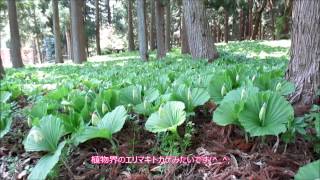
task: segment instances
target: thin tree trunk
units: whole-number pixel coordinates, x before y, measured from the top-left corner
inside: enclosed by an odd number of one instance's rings
[[[95,0],[95,7],[96,11],[95,18],[95,29],[96,45],[96,51],[97,55],[101,55],[100,39],[100,13],[99,0]]]
[[[224,8],[224,40],[227,44],[229,40],[229,27],[228,23],[229,19],[229,15],[228,11]]]
[[[261,21],[262,14],[267,4],[267,1],[265,0],[261,0],[263,1],[261,5],[258,8],[254,14],[255,14],[254,19],[254,27],[253,32],[251,38],[253,40],[255,40],[256,39],[259,32],[259,29]]]
[[[72,49],[71,36],[70,27],[69,29],[67,25],[66,34],[66,41],[67,45],[68,57],[69,59],[73,59],[72,56]]]
[[[320,87],[320,75],[319,71],[320,67],[320,8],[320,1],[316,0],[295,0],[293,6],[292,28],[291,45],[291,56],[286,76],[288,80],[294,83],[296,87],[296,91],[290,96],[290,100],[295,106],[297,111],[301,111],[301,109],[308,109],[315,101],[317,91],[319,91]]]
[[[151,3],[151,18],[150,33],[150,48],[151,50],[155,50],[156,48],[156,24],[155,9],[155,0],[153,0],[149,3]]]
[[[110,26],[111,23],[111,11],[110,4],[110,0],[106,0],[105,2],[107,11],[107,21]]]
[[[78,64],[80,64],[86,60],[85,44],[86,44],[85,40],[84,27],[83,16],[82,12],[83,8],[83,1],[73,0],[71,0],[71,4],[72,30],[72,34],[73,52],[74,62]]]
[[[240,15],[239,20],[239,39],[240,41],[244,40],[244,25],[245,27],[244,18],[244,13],[242,7],[240,10],[239,17]]]
[[[155,1],[156,24],[157,42],[157,58],[160,59],[161,59],[166,56],[165,45],[165,39],[164,22],[164,18],[165,8],[163,5],[161,0],[155,0],[156,2]]]
[[[184,15],[185,14],[184,11],[183,9],[183,11],[181,21],[182,21],[181,24],[182,24],[181,27],[181,34],[180,32],[181,38],[181,53],[184,54],[189,54],[190,52],[190,50],[188,40],[187,30],[186,27]]]
[[[285,0],[285,6],[284,19],[283,24],[284,22],[284,28],[281,34],[286,35],[288,35],[290,30],[290,23],[292,11],[293,5],[292,6],[293,0]]]
[[[271,24],[272,38],[274,41],[276,39],[275,34],[275,23],[274,10],[271,4],[271,11],[270,9],[271,15]]]
[[[147,39],[146,21],[145,16],[145,0],[137,0],[137,8],[138,26],[138,30],[139,48],[140,56],[142,60],[147,61],[148,59],[147,42],[146,38]]]
[[[14,68],[19,68],[24,67],[24,65],[22,61],[21,53],[21,49],[20,38],[19,29],[17,20],[16,1],[17,0],[7,0],[8,6],[9,25],[10,27],[10,56],[12,64]]]
[[[4,69],[2,60],[1,55],[1,41],[0,44],[0,80],[4,78],[5,74],[5,70]],[[0,32],[0,40],[1,38],[1,30]]]
[[[53,16],[53,23],[55,39],[55,62],[58,63],[63,63],[62,53],[61,44],[61,34],[60,30],[59,15],[58,0],[52,0]]]
[[[2,59],[0,54],[0,80],[1,78],[2,80],[5,75],[5,70],[4,69]]]
[[[169,52],[171,49],[171,15],[170,0],[168,0],[166,6],[166,14],[165,31],[165,46],[166,52]]]
[[[208,59],[208,61],[212,61],[218,57],[218,53],[213,41],[212,42],[213,37],[208,24],[206,12],[205,7],[203,1],[183,0],[183,4],[185,11],[185,20],[188,37],[189,46],[190,48],[191,54],[194,59],[203,58]]]
[[[133,30],[133,17],[132,12],[133,4],[133,0],[128,0],[128,51],[133,51],[135,50],[134,43],[134,39],[133,35],[134,37]]]
[[[253,27],[253,16],[252,12],[253,4],[253,0],[248,0],[248,11],[249,9],[248,16],[248,39],[250,39],[252,35]]]

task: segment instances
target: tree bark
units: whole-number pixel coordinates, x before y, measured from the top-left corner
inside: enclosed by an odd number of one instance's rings
[[[66,41],[67,45],[68,57],[69,59],[73,59],[72,56],[72,49],[71,34],[70,29],[67,25],[66,34]]]
[[[128,51],[133,51],[135,50],[134,43],[133,24],[133,17],[132,12],[133,4],[133,0],[128,0]]]
[[[155,9],[155,0],[153,0],[149,3],[151,3],[151,18],[150,33],[150,48],[151,50],[155,50],[156,48],[156,24]]]
[[[147,41],[147,32],[146,27],[145,10],[145,0],[137,0],[137,8],[138,26],[138,30],[139,48],[140,56],[142,60],[146,61],[148,60]]]
[[[259,26],[260,28],[262,14],[267,4],[267,1],[266,0],[262,0],[262,2],[260,2],[260,6],[258,7],[257,8],[256,12],[253,14],[255,14],[254,19],[254,27],[251,38],[252,40],[256,40],[257,36],[259,32]]]
[[[225,43],[228,43],[229,39],[229,27],[228,23],[229,19],[229,15],[228,11],[224,8],[224,39]]]
[[[244,13],[242,7],[240,10],[239,17],[240,15],[239,20],[239,39],[240,41],[244,40],[244,28],[245,24],[244,19]]]
[[[181,24],[182,24],[181,27],[181,34],[180,32],[181,38],[181,53],[184,54],[189,54],[190,52],[190,50],[188,40],[187,30],[186,27],[184,15],[185,14],[184,11],[183,9],[183,11],[181,21],[182,21]]]
[[[248,11],[249,9],[248,16],[248,38],[249,40],[252,35],[253,25],[253,16],[252,12],[253,4],[253,0],[248,0]]]
[[[270,5],[271,9],[270,8],[271,18],[271,26],[272,36],[272,40],[275,40],[276,39],[275,34],[275,21],[274,12],[273,5]]]
[[[96,11],[95,18],[95,28],[96,44],[96,51],[97,55],[101,55],[100,39],[100,13],[99,0],[95,0],[95,7]]]
[[[185,21],[187,29],[188,39],[191,54],[194,59],[203,58],[210,60],[208,61],[212,61],[218,57],[218,53],[213,40],[212,34],[210,30],[207,18],[206,12],[203,1],[187,0],[183,0],[183,4],[185,11]]]
[[[296,90],[289,98],[291,103],[292,103],[299,108],[295,110],[300,110],[304,107],[311,107],[316,97],[316,94],[320,87],[320,75],[319,71],[320,67],[320,8],[320,1],[316,0],[295,0],[293,6],[292,26],[291,47],[291,56],[286,76],[287,79],[295,84]]]
[[[107,21],[110,26],[111,23],[111,11],[110,4],[110,0],[106,0],[105,2],[107,11]]]
[[[171,49],[171,15],[170,0],[168,0],[166,6],[166,14],[165,31],[165,46],[166,52],[169,52]]]
[[[19,29],[17,20],[16,1],[17,0],[7,0],[8,8],[9,23],[10,29],[10,56],[12,64],[14,68],[19,68],[24,67],[24,65],[22,61],[21,53],[21,49],[20,38]]]
[[[165,45],[165,43],[164,18],[165,7],[163,5],[161,0],[155,0],[156,25],[157,41],[157,58],[160,59],[161,59],[166,56]]]
[[[52,0],[53,16],[53,24],[55,39],[55,63],[63,63],[62,53],[61,44],[61,34],[60,30],[59,15],[58,0]]]
[[[87,56],[86,58],[85,39],[84,26],[82,10],[83,10],[83,1],[73,0],[71,0],[71,11],[72,23],[71,21],[72,27],[72,34],[73,52],[74,62],[78,64],[80,64],[85,61],[86,61]]]

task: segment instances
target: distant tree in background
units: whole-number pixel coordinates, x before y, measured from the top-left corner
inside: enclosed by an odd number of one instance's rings
[[[171,30],[172,32],[171,25],[171,10],[170,6],[171,6],[170,0],[167,0],[166,5],[165,12],[166,16],[165,21],[165,48],[166,52],[170,51],[171,49]]]
[[[164,58],[166,56],[165,41],[165,28],[164,30],[165,20],[164,16],[165,14],[165,7],[162,0],[155,0],[155,8],[156,20],[156,24],[157,48],[157,58],[160,59]]]
[[[95,28],[96,44],[96,51],[97,55],[101,55],[100,40],[100,11],[99,2],[100,2],[99,0],[95,0],[95,10],[96,8],[95,15]]]
[[[205,9],[204,2],[202,1],[187,0],[183,0],[184,11],[185,15],[185,20],[190,51],[193,58],[203,58],[207,59],[211,61],[218,58],[218,53],[216,48],[214,44],[212,33],[209,26]]]
[[[155,0],[152,0],[150,5],[151,12],[150,27],[150,48],[151,50],[155,50],[157,45],[156,36],[156,23],[155,6]]]
[[[147,42],[147,31],[146,26],[145,9],[145,0],[137,0],[137,7],[138,25],[138,34],[139,48],[140,56],[142,60],[147,61],[148,59],[148,54],[147,49],[148,51]]]
[[[59,15],[59,9],[58,4],[59,4],[58,0],[52,0],[53,16],[53,23],[55,39],[55,62],[58,63],[63,63],[62,50],[60,26]]]
[[[17,0],[7,0],[8,7],[8,11],[10,30],[10,56],[12,64],[14,68],[19,68],[24,67],[24,65],[22,61],[21,52],[21,46],[19,30],[17,18],[16,1]]]
[[[0,55],[0,79],[4,79],[3,78],[5,75],[5,71],[3,65],[2,59]]]
[[[133,0],[128,0],[128,6],[127,4],[128,8],[128,51],[134,51],[135,49],[134,44],[134,40],[133,23],[133,12],[132,14],[133,8]]]
[[[290,97],[290,101],[294,104],[300,109],[306,109],[302,107],[310,108],[314,101],[317,93],[319,93],[320,85],[320,72],[319,74],[320,65],[320,1],[316,0],[295,0],[293,5],[292,20],[291,52],[291,56],[289,66],[286,75],[288,80],[292,82],[296,85],[296,90],[294,94]]]
[[[71,0],[71,16],[72,20],[71,21],[72,29],[72,33],[73,53],[73,59],[75,63],[80,64],[86,60],[85,41],[85,37],[83,15],[82,11],[83,7],[83,1],[73,0]]]

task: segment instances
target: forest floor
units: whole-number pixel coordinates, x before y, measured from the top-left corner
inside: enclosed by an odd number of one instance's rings
[[[185,179],[189,180],[198,179],[282,179],[292,179],[297,171],[299,167],[313,160],[315,156],[312,151],[312,144],[307,142],[302,138],[297,137],[295,142],[287,145],[281,141],[277,147],[277,137],[267,137],[263,142],[261,138],[251,138],[249,142],[246,142],[242,130],[238,127],[232,125],[224,127],[216,125],[212,120],[212,114],[204,113],[204,107],[200,107],[195,111],[195,115],[191,120],[195,125],[194,127],[195,131],[192,137],[191,144],[183,155],[202,156],[212,156],[222,159],[227,156],[226,160],[215,163],[203,164],[167,164],[163,165],[155,164],[126,164],[96,165],[91,163],[91,156],[113,156],[115,155],[110,143],[106,140],[102,139],[95,139],[69,149],[68,156],[62,157],[62,160],[58,167],[59,171],[54,171],[51,177],[56,177],[56,179],[101,179],[102,176],[106,179],[129,179],[133,180],[156,179]],[[17,101],[17,109],[14,114],[13,121],[10,132],[0,140],[0,179],[26,179],[30,170],[44,153],[35,153],[25,152],[22,142],[30,129],[27,124],[27,121],[22,109],[32,105],[27,96],[20,96]],[[155,134],[148,132],[144,130],[144,123],[147,119],[140,116],[139,123],[131,122],[126,123],[122,131],[114,136],[118,140],[119,146],[118,156],[161,156],[164,154],[158,149],[159,143]],[[288,52],[288,40],[283,48],[283,41],[276,41],[268,44],[261,43],[258,48],[256,43],[252,45],[250,53],[247,53],[247,49],[237,45],[231,46],[221,45],[220,49],[225,47],[226,51],[237,54],[247,54],[249,58],[273,58],[287,56]],[[102,60],[107,57],[111,60],[124,59],[135,59],[137,54],[116,54],[118,55],[103,56]],[[278,43],[282,46],[279,51],[272,46]],[[206,105],[215,109],[215,105],[210,103]],[[97,58],[90,58],[99,61]]]

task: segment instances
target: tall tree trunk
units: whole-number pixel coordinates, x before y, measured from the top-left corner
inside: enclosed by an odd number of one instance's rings
[[[133,0],[128,0],[128,51],[133,51],[135,50],[134,43],[133,24],[133,17],[132,12],[133,4]]]
[[[184,15],[185,17],[184,9],[183,11],[181,21],[182,21],[181,24],[181,33],[180,31],[181,39],[181,53],[184,54],[189,54],[190,52],[190,50],[188,40],[187,30],[186,27],[185,20]]]
[[[110,0],[105,0],[105,3],[107,11],[107,21],[110,26],[111,23],[111,11],[110,4]]]
[[[10,56],[12,64],[14,68],[19,68],[24,66],[23,61],[22,63],[21,50],[20,37],[18,24],[17,20],[16,1],[17,0],[7,0],[8,8],[9,23],[10,29]]]
[[[250,39],[252,35],[253,27],[253,16],[252,12],[253,4],[253,0],[248,0],[248,11],[249,9],[248,14],[248,39]]]
[[[100,13],[99,0],[95,0],[95,7],[96,11],[95,18],[95,28],[96,44],[96,51],[97,55],[101,55],[100,39]]]
[[[259,32],[259,26],[260,28],[262,14],[267,4],[267,1],[266,0],[262,0],[262,1],[259,7],[257,7],[257,9],[254,14],[255,14],[254,19],[254,27],[253,32],[251,38],[252,40],[256,40],[257,36]]]
[[[191,54],[194,59],[200,58],[204,58],[210,61],[214,60],[218,57],[218,53],[213,40],[212,34],[210,30],[207,18],[206,12],[203,1],[187,0],[183,0],[183,4],[185,11],[185,21],[187,29],[188,39]]]
[[[228,23],[229,19],[229,15],[228,11],[224,8],[224,40],[227,44],[229,40],[229,27]]]
[[[148,22],[147,24],[148,19],[147,21],[148,17],[147,11],[148,7],[147,8],[148,4],[147,2],[146,4],[146,0],[144,0],[144,13],[145,25],[145,29],[146,33],[145,31],[146,37],[146,48],[147,52],[148,50],[149,45],[148,47],[149,42],[148,29]]]
[[[215,42],[221,42],[221,31],[220,26],[218,21],[217,30],[217,41]]]
[[[271,28],[272,36],[272,40],[275,40],[276,39],[275,34],[275,23],[274,10],[271,4],[271,11],[270,9],[271,17]]]
[[[147,43],[147,32],[146,27],[145,10],[145,0],[137,0],[137,8],[138,26],[138,30],[139,48],[140,56],[142,60],[147,61],[148,59],[148,53],[147,48],[148,50]]]
[[[151,3],[151,18],[150,33],[150,48],[151,50],[155,50],[156,48],[156,24],[155,9],[155,0],[153,0],[149,3]]]
[[[85,39],[84,26],[82,10],[83,12],[83,1],[73,0],[71,0],[71,11],[72,23],[71,21],[72,27],[72,34],[73,52],[74,62],[78,64],[80,64],[85,61],[86,61],[86,54],[85,43],[86,45]]]
[[[284,28],[282,32],[280,33],[287,36],[289,34],[290,28],[289,26],[292,13],[293,4],[292,6],[293,0],[285,0],[285,6],[284,15],[284,19],[283,24],[284,22]]]
[[[3,79],[4,75],[5,77],[5,70],[4,69],[2,60],[1,55],[1,50],[0,52],[0,80]],[[0,51],[1,49],[1,41],[0,43]],[[0,33],[0,40],[1,38],[1,31]]]
[[[69,26],[67,26],[66,33],[66,41],[67,45],[68,57],[69,59],[73,59],[72,56],[72,45],[71,38],[71,34]]]
[[[171,15],[170,0],[168,0],[166,6],[166,14],[165,31],[165,48],[168,53],[171,49]]]
[[[61,34],[60,30],[59,15],[58,0],[52,0],[53,16],[53,23],[55,39],[55,62],[58,63],[63,63],[62,53],[61,44]]]
[[[291,56],[286,76],[288,80],[294,83],[296,87],[296,91],[290,96],[290,100],[296,107],[301,108],[295,110],[300,110],[304,107],[310,107],[313,103],[316,97],[316,93],[320,88],[320,75],[319,71],[320,67],[320,16],[320,1],[316,0],[295,0],[293,6],[291,46]]]
[[[161,0],[154,0],[156,1],[155,4],[156,22],[157,43],[157,58],[160,59],[161,59],[166,56],[165,46],[165,42],[164,19],[165,8],[163,5]]]
[[[0,56],[0,79],[4,79],[3,78],[5,75],[5,73],[2,60],[1,55]]]
[[[245,24],[244,19],[244,13],[242,7],[240,10],[239,17],[240,15],[239,20],[239,39],[240,41],[244,40],[244,28]]]

